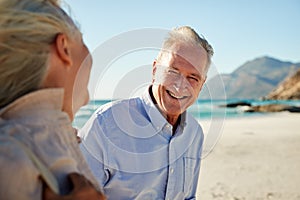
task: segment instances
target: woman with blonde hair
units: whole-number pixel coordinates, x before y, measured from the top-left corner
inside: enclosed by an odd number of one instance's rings
[[[81,33],[69,15],[65,13],[57,0],[0,0],[0,170],[0,199],[98,199],[105,199],[99,187],[83,157],[78,146],[71,123],[77,110],[88,102],[89,98],[87,87],[92,61],[90,54],[82,39]]]

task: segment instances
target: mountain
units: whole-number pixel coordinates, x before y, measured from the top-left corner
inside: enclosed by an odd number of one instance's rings
[[[285,100],[291,100],[300,99],[300,68],[293,76],[289,77],[275,89],[270,93],[267,95],[265,99]]]
[[[225,99],[223,98],[232,99],[254,99],[261,98],[267,95],[274,89],[284,80],[294,74],[300,67],[300,63],[294,63],[281,61],[277,59],[265,56],[247,62],[238,68],[230,74],[221,74],[214,77],[207,81],[200,95],[200,98],[205,99]]]

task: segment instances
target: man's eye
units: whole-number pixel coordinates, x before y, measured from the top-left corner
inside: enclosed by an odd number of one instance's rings
[[[170,70],[169,68],[168,73],[173,74],[177,74],[175,75],[179,74],[179,72],[175,70],[171,69]]]
[[[199,82],[199,79],[195,77],[188,77],[189,79],[194,81]]]

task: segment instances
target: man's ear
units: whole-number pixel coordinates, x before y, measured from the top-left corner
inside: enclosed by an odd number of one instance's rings
[[[202,79],[201,86],[201,90],[203,86],[207,79],[207,74],[203,80]]]
[[[157,67],[156,64],[157,64],[157,60],[154,60],[152,66],[152,83],[153,83],[155,79],[155,75]]]
[[[73,62],[71,57],[70,46],[66,35],[61,33],[57,35],[55,41],[55,47],[58,55],[62,62],[65,63],[65,66],[72,66]]]

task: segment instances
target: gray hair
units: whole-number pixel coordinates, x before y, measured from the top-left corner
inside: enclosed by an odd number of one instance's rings
[[[163,44],[162,49],[159,54],[157,59],[160,60],[164,53],[172,48],[174,44],[180,43],[180,42],[202,47],[207,52],[207,56],[208,62],[206,67],[207,71],[211,63],[211,59],[214,53],[214,51],[212,47],[204,37],[199,36],[197,32],[195,30],[188,26],[182,26],[173,29],[169,32],[168,36],[165,40]]]
[[[38,89],[44,79],[48,66],[48,59],[51,45],[59,33],[63,33],[70,37],[78,30],[73,21],[64,11],[60,6],[58,0],[0,0],[0,108],[1,108],[23,95]]]

